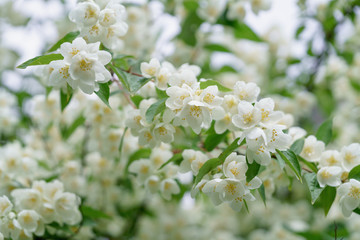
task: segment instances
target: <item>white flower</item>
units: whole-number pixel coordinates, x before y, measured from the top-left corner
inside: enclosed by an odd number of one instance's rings
[[[201,188],[202,185],[202,187],[201,191],[211,198],[211,200],[214,205],[218,205],[223,202],[222,201],[220,198],[220,194],[217,190],[217,187],[222,180],[223,179],[219,179],[215,178],[215,179],[209,181],[204,184],[204,183],[205,182],[200,182],[197,187]],[[199,184],[201,183],[201,185]]]
[[[200,4],[200,7],[197,12],[200,17],[210,22],[210,23],[214,23],[223,11],[226,6],[226,1],[224,0],[209,0],[205,1],[202,1],[203,4]]]
[[[171,86],[175,86],[182,87],[184,84],[189,86],[191,89],[195,89],[198,88],[199,83],[198,82],[196,76],[193,71],[192,71],[189,69],[184,69],[182,70],[177,72],[172,75],[169,81],[169,85]]]
[[[173,154],[171,151],[162,149],[163,148],[156,148],[154,149],[153,149],[150,156],[150,160],[151,160],[155,168],[157,169],[174,155]]]
[[[341,154],[336,150],[327,150],[323,152],[322,153],[320,159],[320,164],[322,167],[327,166],[337,166],[341,167],[342,166],[342,162],[343,160]]]
[[[234,86],[234,95],[238,97],[241,100],[247,101],[252,103],[255,102],[260,92],[260,88],[254,83],[250,82],[251,83],[246,83],[242,81],[238,81]]]
[[[94,3],[90,2],[84,2],[76,5],[76,7],[70,11],[69,16],[70,20],[78,24],[85,25],[85,26],[94,25],[98,20],[100,12],[100,9],[98,5]]]
[[[237,114],[233,116],[232,121],[235,126],[243,129],[247,129],[253,127],[260,122],[261,118],[261,111],[250,103],[246,101],[240,101],[238,105],[238,114]]]
[[[238,1],[236,2],[230,2],[229,5],[229,10],[227,14],[227,17],[231,20],[236,20],[241,21],[245,18],[246,14],[246,10],[245,5],[246,5],[244,1]]]
[[[246,161],[245,156],[238,155],[234,152],[233,151],[225,160],[223,166],[224,175],[229,178],[233,178],[235,179],[242,180],[246,178],[245,174],[248,168]]]
[[[13,204],[10,201],[7,196],[3,195],[5,196],[0,197],[0,217],[6,216],[12,209],[13,208]]]
[[[200,133],[202,127],[205,128],[209,128],[211,124],[211,116],[210,111],[207,107],[206,108],[204,103],[197,101],[190,101],[183,109],[178,117],[180,121],[180,119],[186,122],[188,126],[190,126],[196,134]]]
[[[111,49],[122,49],[124,46],[124,41],[120,38],[122,37],[127,33],[128,29],[128,25],[124,22],[120,22],[106,28],[103,35],[102,35],[100,39],[103,44],[107,47]]]
[[[259,11],[264,10],[268,10],[270,8],[271,4],[272,3],[268,0],[251,0],[251,7],[253,12],[257,14],[258,14]]]
[[[160,69],[160,63],[156,58],[152,58],[149,63],[143,62],[140,66],[141,71],[144,77],[152,77],[156,76]]]
[[[183,160],[180,165],[180,172],[183,173],[190,171],[190,170],[197,171],[199,170],[199,163],[203,163],[208,160],[208,158],[204,153],[190,149],[187,149],[182,152],[182,154]]]
[[[255,103],[255,107],[258,108],[261,112],[261,123],[265,126],[271,125],[276,123],[277,122],[283,117],[283,113],[279,111],[274,111],[275,104],[273,100],[270,98],[264,98],[259,101]]]
[[[224,201],[232,201],[238,197],[239,197],[245,194],[245,189],[240,180],[227,178],[228,179],[222,179],[220,183],[216,186],[216,192],[218,192],[221,200]]]
[[[156,138],[165,143],[169,143],[173,142],[174,138],[175,129],[171,124],[163,123],[158,123],[154,128],[154,134]]]
[[[360,164],[360,144],[358,143],[353,143],[348,146],[344,146],[341,150],[341,155],[343,159],[343,167],[348,171],[349,171],[354,167]]]
[[[150,161],[146,159],[139,159],[139,160],[132,162],[129,167],[129,172],[131,172],[137,174],[137,179],[138,177],[139,181],[143,183],[153,172],[153,167]]]
[[[354,209],[356,209],[360,204],[360,182],[354,179],[350,179],[350,181],[339,186],[338,191],[337,191],[340,198],[339,204],[340,204],[344,216],[349,217]]]
[[[38,226],[38,222],[40,218],[40,217],[36,211],[32,210],[23,210],[18,214],[17,219],[21,227],[26,230],[30,232],[35,232]]]
[[[163,197],[167,200],[170,200],[172,194],[176,194],[180,193],[180,189],[178,185],[175,180],[171,179],[168,178],[168,179],[163,180],[161,183],[160,189]]]
[[[249,201],[254,201],[256,200],[254,196],[250,193],[247,193],[243,195],[235,198],[234,200],[230,202],[230,207],[235,211],[239,212],[242,208],[244,200]]]
[[[13,197],[15,201],[15,205],[20,209],[35,209],[39,208],[42,203],[42,198],[39,191],[38,191],[34,189],[16,189],[11,192],[11,196]]]
[[[301,138],[305,136],[306,135],[306,131],[302,128],[298,127],[290,127],[288,133],[292,138],[292,143]]]
[[[311,135],[305,139],[304,146],[300,155],[302,157],[306,160],[312,162],[318,162],[320,159],[321,154],[325,149],[325,145],[322,141],[318,141],[315,136]]]
[[[139,144],[142,146],[149,146],[150,148],[154,148],[159,142],[151,130],[152,129],[146,128],[144,128],[139,131]]]
[[[70,64],[63,60],[59,60],[55,61],[52,61],[49,65],[49,66],[52,70],[49,79],[49,84],[50,86],[59,87],[65,87],[67,82],[69,81],[70,75],[69,70]]]
[[[145,185],[147,189],[149,189],[151,193],[155,193],[159,190],[160,186],[160,180],[158,176],[154,175],[150,176],[145,182]]]
[[[170,97],[166,100],[166,106],[172,110],[181,110],[187,103],[193,99],[193,92],[191,88],[185,85],[183,86],[185,87],[180,87],[176,86],[170,87],[166,90],[166,94]]]
[[[157,87],[161,90],[166,90],[168,86],[167,85],[172,74],[172,73],[169,69],[165,67],[161,67],[157,74],[156,75],[156,81],[155,83]]]
[[[63,193],[59,193],[54,200],[54,207],[55,213],[59,216],[61,221],[67,223],[65,224],[74,225],[80,222],[82,218],[82,216],[78,208],[80,204],[80,198],[76,196],[76,195],[72,193],[65,192]]]
[[[341,179],[342,169],[339,167],[335,166],[332,166],[328,167],[322,167],[317,173],[317,178],[320,185],[320,187],[325,187],[325,185],[327,185],[335,187],[340,185],[341,183]]]

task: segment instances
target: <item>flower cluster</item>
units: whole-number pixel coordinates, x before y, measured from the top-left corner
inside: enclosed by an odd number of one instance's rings
[[[340,197],[340,204],[342,211],[345,216],[350,216],[353,210],[360,205],[360,182],[355,179],[348,179],[349,173],[352,169],[360,164],[360,143],[353,143],[347,146],[342,147],[341,151],[335,150],[325,150],[325,145],[322,141],[318,141],[315,136],[311,136],[306,137],[303,149],[300,155],[309,162],[317,163],[319,168],[317,173],[317,177],[320,187],[324,188],[325,186],[338,187],[338,194]]]
[[[88,42],[101,42],[108,48],[113,50],[118,51],[124,47],[123,40],[121,39],[126,33],[128,29],[128,24],[124,21],[126,18],[126,10],[124,6],[120,4],[118,0],[113,0],[108,2],[106,6],[102,10],[97,3],[92,1],[88,1],[82,2],[77,4],[75,8],[70,11],[69,16],[70,20],[76,24],[80,31],[80,36],[84,37]]]
[[[16,97],[11,94],[3,89],[0,89],[0,133],[4,133],[5,134],[9,133],[13,130],[13,126],[17,124],[19,120],[16,111],[14,110],[16,105]]]
[[[15,189],[11,193],[11,195],[14,200],[14,204],[5,196],[0,197],[0,214],[1,220],[0,227],[0,231],[5,238],[10,238],[15,240],[20,239],[32,239],[33,234],[37,236],[44,236],[46,225],[55,222],[61,225],[65,224],[74,225],[79,223],[82,218],[81,214],[78,208],[80,203],[79,199],[74,193],[64,192],[62,183],[56,180],[52,182],[38,181],[33,182],[32,188]]]
[[[100,42],[89,44],[82,38],[77,38],[71,43],[63,43],[60,48],[60,52],[64,58],[63,60],[52,61],[49,65],[50,70],[49,85],[62,88],[66,88],[66,84],[70,85],[73,89],[79,88],[84,92],[91,95],[94,91],[99,89],[98,84],[107,82],[110,80],[111,76],[110,72],[103,66],[107,64],[111,61],[111,54],[105,51],[99,50]]]

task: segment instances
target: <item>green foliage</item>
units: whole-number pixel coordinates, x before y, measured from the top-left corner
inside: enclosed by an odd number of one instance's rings
[[[190,11],[182,24],[182,26],[180,34],[179,33],[178,38],[185,42],[186,44],[191,46],[195,46],[197,42],[196,37],[196,33],[198,29],[203,21],[203,20],[198,17],[196,13],[196,11]]]
[[[297,155],[300,154],[303,148],[304,144],[304,138],[302,138],[297,140],[291,145],[290,149]]]
[[[327,215],[335,199],[336,195],[336,188],[334,187],[326,186],[321,193],[318,199],[318,201],[324,211],[325,216]]]
[[[136,151],[131,155],[130,156],[125,168],[125,173],[128,173],[128,169],[131,163],[137,160],[141,159],[145,158],[143,159],[149,158],[151,153],[151,149],[149,148],[142,148]]]
[[[174,154],[173,157],[172,157],[167,161],[163,164],[162,164],[158,170],[160,170],[170,163],[172,162],[177,165],[179,165],[183,159],[182,154],[183,153],[176,153],[178,154]]]
[[[213,43],[209,44],[206,44],[204,47],[204,49],[212,51],[222,52],[226,52],[230,53],[232,51],[230,50],[226,47],[222,45]]]
[[[314,204],[324,189],[325,188],[321,188],[317,180],[317,174],[315,173],[305,173],[304,176],[304,178],[310,192],[311,199],[311,203]]]
[[[110,93],[109,84],[107,83],[99,83],[99,91],[96,91],[95,93],[103,102],[104,103],[110,108],[111,108],[109,102]]]
[[[302,182],[301,173],[301,168],[298,160],[296,155],[293,151],[289,150],[285,151],[281,151],[277,149],[276,150],[276,151],[284,162],[287,164],[294,173],[297,179],[301,182]]]
[[[52,46],[47,52],[51,52],[55,51],[60,48],[61,45],[66,42],[71,42],[81,33],[78,31],[74,32],[70,32],[67,34]]]
[[[58,60],[62,60],[63,58],[64,57],[60,54],[47,54],[49,55],[44,55],[33,58],[23,63],[18,66],[17,67],[17,68],[22,69],[24,69],[28,67],[29,66],[42,65],[46,65],[53,61]]]
[[[348,179],[354,179],[360,181],[360,165],[355,166],[357,167],[352,168],[350,172],[349,171]]]
[[[132,95],[134,96],[130,96],[131,101],[134,103],[137,108],[139,108],[140,103],[144,98],[142,96],[138,95]]]
[[[64,140],[68,139],[74,132],[78,127],[84,124],[86,120],[83,116],[84,115],[80,115],[79,117],[74,120],[74,121],[69,127],[62,130],[62,136]]]
[[[60,89],[60,99],[61,111],[63,111],[70,102],[73,94],[73,89],[71,88],[69,84],[67,84],[67,90],[65,94],[62,89],[61,91]]]
[[[83,217],[85,218],[94,219],[92,220],[101,219],[111,219],[111,217],[105,213],[99,210],[94,209],[88,206],[82,205],[80,206],[80,210],[81,212]]]
[[[332,137],[332,119],[329,119],[327,120],[321,124],[316,134],[316,138],[321,141],[323,141],[326,145],[331,141]]]
[[[240,144],[238,144],[238,142],[240,138],[236,138],[218,157],[219,158],[213,158],[205,162],[205,164],[201,167],[197,176],[196,175],[194,186],[196,186],[202,179],[205,175],[218,166],[223,163],[228,155],[229,155],[236,149],[240,146],[244,144],[245,144],[245,140]]]
[[[259,165],[256,161],[252,161],[254,162],[250,164],[248,161],[248,160],[246,157],[248,169],[246,173],[246,181],[249,182],[259,173],[260,167],[260,163]]]
[[[147,110],[145,115],[147,123],[152,123],[154,120],[155,116],[164,111],[166,107],[165,104],[165,102],[167,98],[162,98],[150,106]]]
[[[232,90],[222,85],[218,82],[214,80],[205,80],[207,81],[200,82],[200,89],[204,89],[208,87],[209,86],[216,85],[218,87],[219,91],[224,92],[231,92]]]
[[[228,130],[221,134],[218,134],[214,131],[210,131],[206,138],[204,142],[204,147],[207,151],[211,151],[222,142],[223,142],[229,132]]]
[[[265,188],[263,184],[258,189],[258,191],[260,196],[263,201],[263,202],[266,207],[266,199]]]
[[[143,86],[153,78],[146,78],[139,75],[135,73],[130,73],[123,70],[119,68],[112,65],[109,65],[110,67],[117,76],[124,86],[129,92],[133,94],[135,93]]]

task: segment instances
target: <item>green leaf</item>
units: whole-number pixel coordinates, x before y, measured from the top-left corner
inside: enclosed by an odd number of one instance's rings
[[[103,212],[99,210],[94,209],[88,206],[82,205],[80,206],[80,210],[84,218],[97,219],[103,218],[107,219],[111,219],[111,216],[110,216]]]
[[[58,49],[63,43],[67,42],[71,42],[81,33],[78,31],[74,32],[70,32],[67,34],[51,47],[47,52],[52,52]]]
[[[140,103],[144,98],[142,96],[138,95],[132,95],[134,96],[130,96],[131,101],[134,103],[137,108],[139,108]]]
[[[357,167],[352,168],[350,172],[349,171],[348,179],[354,179],[360,181],[360,165],[355,166]]]
[[[300,161],[302,162],[314,172],[317,173],[318,170],[315,164],[306,160],[300,156],[299,155],[297,156]]]
[[[247,158],[246,157],[248,169],[245,175],[246,175],[246,181],[249,182],[259,173],[260,168],[260,164],[259,164],[255,161],[254,160],[252,164],[249,163]]]
[[[249,26],[244,23],[237,22],[239,23],[235,24],[234,33],[235,38],[242,39],[246,39],[257,42],[263,42],[263,41]]]
[[[247,202],[244,198],[243,201],[245,208],[248,214],[249,212],[250,214]]]
[[[296,31],[295,38],[298,39],[299,39],[299,37],[304,30],[305,30],[305,26],[303,25],[301,25]]]
[[[64,130],[62,135],[64,139],[65,140],[69,138],[73,133],[80,125],[84,124],[86,119],[81,115],[76,119],[75,119],[73,123],[67,128]]]
[[[275,153],[275,155],[281,170],[283,170],[285,168],[286,164],[284,160],[282,158],[278,153]]]
[[[109,65],[110,67],[118,77],[125,87],[130,93],[134,93],[136,92],[143,86],[153,78],[147,78],[129,73],[125,71],[121,70],[121,69],[111,65]]]
[[[324,211],[325,215],[325,217],[328,213],[335,199],[336,195],[336,188],[334,187],[326,186],[321,193],[318,199],[319,199],[319,203],[320,203]]]
[[[219,158],[213,158],[205,162],[203,166],[200,168],[199,172],[196,177],[195,180],[194,186],[195,186],[201,181],[204,176],[219,165],[223,163],[225,160],[227,156],[228,156],[236,149],[240,146],[244,144],[245,144],[245,138],[241,144],[238,144],[238,142],[240,138],[236,138],[218,157]]]
[[[301,168],[298,160],[296,155],[293,151],[289,150],[285,151],[281,151],[277,149],[276,150],[276,151],[285,162],[295,174],[295,175],[300,182],[302,182],[301,173]]]
[[[167,161],[163,164],[162,164],[158,170],[160,170],[170,163],[173,162],[177,165],[179,165],[183,159],[182,154],[183,153],[176,153],[178,154],[174,154],[173,157],[172,157]]]
[[[198,3],[197,1],[193,0],[184,0],[183,3],[184,7],[189,11],[192,11],[197,9],[199,4]]]
[[[122,149],[123,145],[126,132],[128,129],[128,127],[125,127],[123,132],[119,146],[119,156],[121,157]],[[117,162],[121,159],[120,158],[116,158],[118,159],[116,160]]]
[[[303,148],[304,144],[304,138],[302,138],[297,140],[291,145],[290,149],[297,155],[300,154]]]
[[[353,210],[353,212],[359,215],[360,215],[360,208],[357,208]]]
[[[196,38],[196,33],[198,29],[203,21],[202,19],[198,17],[195,10],[190,12],[189,12],[183,23],[182,23],[180,35],[179,33],[178,38],[182,40],[187,44],[191,46],[195,46],[197,41]]]
[[[150,106],[147,110],[145,115],[147,123],[151,123],[153,122],[156,115],[163,112],[164,111],[166,107],[165,104],[166,98],[164,98],[159,100]]]
[[[315,89],[315,91],[314,92],[320,107],[321,107],[321,110],[328,116],[330,116],[334,109],[337,104],[333,95],[332,91],[328,89]]]
[[[332,119],[329,119],[327,120],[321,124],[316,134],[316,138],[319,140],[324,142],[326,146],[331,140],[332,138]]]
[[[213,43],[209,44],[206,44],[204,47],[204,49],[212,51],[223,52],[228,52],[228,53],[232,51],[230,50],[226,47],[222,45]]]
[[[348,80],[350,81],[350,84],[354,89],[355,90],[358,92],[360,92],[360,84],[357,80],[353,79]]]
[[[149,148],[141,148],[135,152],[130,156],[126,166],[125,169],[126,174],[128,171],[128,169],[131,163],[137,160],[141,159],[145,158],[143,159],[149,158],[151,153],[151,149]]]
[[[208,87],[209,86],[216,85],[218,87],[219,91],[224,92],[228,92],[232,91],[232,90],[222,85],[218,82],[214,80],[206,80],[208,81],[200,82],[200,89],[204,89]]]
[[[109,102],[110,93],[109,84],[107,83],[99,83],[99,91],[95,92],[95,93],[103,102],[104,103],[110,108],[111,108]]]
[[[71,98],[72,98],[73,92],[72,88],[71,88],[68,83],[67,86],[67,91],[65,94],[61,89],[60,92],[60,97],[61,111],[63,111],[70,102]]]
[[[212,158],[205,162],[203,166],[200,168],[199,172],[196,177],[195,180],[194,186],[196,186],[201,180],[205,175],[218,166],[224,162],[219,159],[220,158]]]
[[[156,92],[159,99],[166,98],[168,98],[168,95],[167,95],[165,90],[161,90],[156,87]]]
[[[265,188],[263,184],[259,187],[261,188],[258,188],[258,191],[262,200],[263,200],[265,207],[266,205],[266,201]]]
[[[324,189],[325,188],[321,188],[317,180],[317,174],[315,173],[305,173],[304,176],[305,181],[307,184],[308,188],[310,192],[311,199],[311,203],[314,204]]]
[[[207,135],[207,136],[204,142],[204,147],[207,151],[211,151],[220,143],[225,139],[229,131],[228,130],[221,134],[218,134],[214,133]]]
[[[58,60],[62,60],[63,58],[64,57],[60,54],[47,54],[49,55],[44,55],[33,58],[23,63],[18,66],[17,67],[17,68],[22,69],[24,69],[28,67],[29,66],[42,65],[46,65],[53,61]]]
[[[71,234],[75,234],[74,233],[71,229],[70,226],[66,225],[67,224],[63,225],[60,225],[60,224],[56,222],[53,222],[47,225],[49,226],[56,229],[57,230],[63,231],[63,232]]]

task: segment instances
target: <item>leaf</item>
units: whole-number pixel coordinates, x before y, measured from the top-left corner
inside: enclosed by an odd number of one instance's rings
[[[301,26],[297,28],[295,36],[296,39],[299,39],[299,37],[304,30],[305,30],[305,26],[303,25],[301,25]]]
[[[260,164],[259,164],[255,161],[254,160],[252,164],[251,165],[248,161],[247,157],[246,157],[248,169],[245,175],[246,175],[246,181],[249,182],[259,173],[260,168]]]
[[[232,90],[222,85],[218,82],[214,80],[206,80],[208,81],[200,82],[200,89],[204,89],[208,87],[209,86],[216,85],[218,87],[219,91],[224,92],[228,92],[232,91]]]
[[[360,181],[360,165],[355,166],[357,167],[352,168],[350,172],[349,171],[348,179],[354,179]]]
[[[249,26],[244,23],[237,22],[239,23],[235,24],[234,34],[235,38],[242,39],[246,39],[257,42],[263,42],[263,41]]]
[[[357,80],[353,79],[348,80],[350,81],[350,84],[354,89],[355,90],[358,92],[360,92],[360,84]]]
[[[329,120],[324,121],[320,126],[316,134],[316,138],[319,140],[324,142],[326,146],[331,140],[332,138],[332,119],[327,119]]]
[[[211,151],[220,143],[225,139],[229,131],[228,130],[221,134],[217,134],[215,133],[207,135],[207,136],[204,142],[204,147],[207,151]]]
[[[335,99],[331,90],[327,89],[315,89],[315,91],[314,92],[320,107],[321,107],[321,110],[328,116],[330,116],[334,109],[337,103],[336,103]]]
[[[103,212],[99,210],[94,209],[88,206],[82,205],[80,206],[80,210],[84,218],[97,219],[103,218],[107,219],[111,219],[111,216],[110,216]]]
[[[357,208],[353,210],[353,212],[359,215],[360,215],[360,208]]]
[[[70,102],[71,98],[72,98],[73,92],[72,88],[71,88],[68,83],[67,86],[67,93],[64,93],[61,89],[60,92],[60,97],[61,111],[63,111]]]
[[[265,188],[263,183],[260,187],[259,189],[258,187],[258,191],[262,200],[263,200],[265,207],[266,205],[266,201]]]
[[[172,157],[167,161],[163,164],[162,164],[158,170],[160,170],[170,163],[173,162],[178,165],[180,164],[183,159],[182,154],[183,153],[176,153],[178,154],[174,154],[173,157]]]
[[[135,152],[130,156],[126,166],[125,169],[126,174],[128,171],[128,169],[131,163],[137,160],[144,158],[149,158],[151,153],[151,149],[149,148],[141,148]]]
[[[212,158],[205,162],[203,166],[200,169],[195,179],[194,187],[195,186],[201,181],[201,180],[204,176],[219,165],[223,163],[219,158]]]
[[[302,138],[297,140],[291,145],[290,149],[297,155],[299,155],[301,152],[303,148],[304,144],[304,138]]]
[[[64,130],[62,135],[63,135],[64,140],[68,139],[73,133],[80,125],[84,124],[86,119],[81,115],[76,119],[75,119],[73,123],[67,128]]]
[[[192,11],[197,9],[199,4],[198,3],[196,0],[184,0],[183,3],[184,7],[189,11]]]
[[[182,40],[187,44],[191,46],[195,46],[197,41],[196,38],[196,33],[198,29],[203,21],[202,19],[198,17],[195,10],[190,12],[189,12],[182,24],[181,27],[181,31],[179,35],[178,34],[178,38]]]
[[[305,182],[306,182],[310,192],[311,200],[311,202],[313,205],[318,198],[324,189],[325,188],[321,188],[317,180],[317,174],[315,173],[305,173],[304,176]]]
[[[313,172],[317,173],[318,171],[318,170],[315,164],[306,160],[300,156],[298,154],[297,158],[298,156],[298,159],[311,169]]]
[[[74,233],[71,229],[70,226],[66,225],[62,225],[62,227],[59,223],[55,222],[53,222],[47,225],[49,226],[56,229],[57,230],[63,231],[63,232],[71,234],[75,234]]]
[[[283,170],[284,169],[286,165],[284,160],[282,158],[278,153],[275,153],[275,155],[281,170]]]
[[[228,53],[232,51],[230,50],[226,47],[222,45],[214,43],[209,43],[211,44],[206,44],[204,47],[204,49],[212,51],[223,52],[228,52]]]
[[[152,123],[156,115],[164,111],[166,107],[165,104],[166,98],[162,98],[150,106],[147,110],[145,115],[147,123]]]
[[[120,141],[119,148],[119,154],[121,158],[122,149],[123,145],[126,132],[128,129],[128,127],[125,127]],[[119,159],[120,158],[117,158],[117,162]]]
[[[276,151],[285,162],[295,174],[295,175],[300,182],[302,182],[301,173],[301,168],[298,160],[296,155],[293,151],[289,150],[285,151],[281,151],[277,149],[276,150]]]
[[[49,55],[44,55],[33,58],[23,63],[18,66],[17,67],[17,68],[22,69],[24,69],[28,67],[29,66],[42,65],[46,65],[53,61],[58,60],[62,60],[63,58],[64,57],[60,54],[47,54]]]
[[[140,103],[144,98],[142,96],[138,95],[133,95],[135,96],[130,96],[131,101],[134,103],[137,108],[139,108]]]
[[[324,211],[325,215],[325,217],[328,213],[335,199],[336,195],[336,188],[334,187],[326,186],[323,190],[318,199],[319,199],[319,203],[320,203]]]
[[[244,144],[245,144],[245,138],[241,144],[238,144],[238,142],[240,138],[236,138],[218,157],[219,158],[213,158],[205,162],[203,166],[200,168],[199,172],[196,177],[195,180],[194,186],[196,186],[202,179],[206,174],[224,162],[227,156],[231,154],[235,149]]]
[[[111,109],[109,102],[110,93],[109,84],[107,83],[99,83],[99,91],[95,92],[95,93],[103,102],[104,103]]]
[[[135,93],[143,86],[153,78],[147,78],[129,73],[125,71],[121,70],[121,69],[111,65],[109,65],[110,67],[118,77],[125,87],[130,93]]]
[[[47,52],[52,52],[60,48],[61,45],[66,42],[71,42],[81,33],[78,31],[74,32],[70,32],[67,34],[52,46]]]
[[[156,92],[159,99],[166,98],[168,98],[168,95],[167,95],[165,90],[161,90],[156,87]]]

